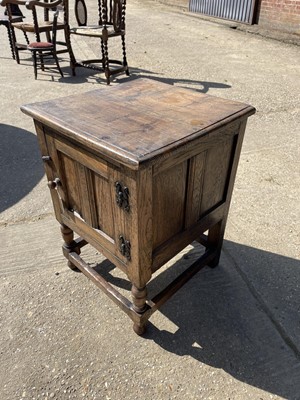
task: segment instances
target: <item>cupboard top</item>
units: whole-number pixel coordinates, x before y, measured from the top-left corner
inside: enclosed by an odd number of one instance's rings
[[[138,79],[112,87],[106,87],[85,93],[27,105],[21,107],[22,111],[72,141],[89,148],[95,152],[111,157],[126,165],[136,168],[141,164],[155,157],[165,156],[173,150],[219,127],[239,118],[246,118],[255,112],[254,108],[245,104],[198,93],[198,92],[173,86],[148,79]]]

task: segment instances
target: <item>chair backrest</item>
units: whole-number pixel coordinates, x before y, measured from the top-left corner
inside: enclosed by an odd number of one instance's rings
[[[24,16],[21,10],[20,9],[18,4],[12,4],[14,3],[10,4],[10,8],[12,16],[18,16],[24,18]],[[6,16],[8,13],[7,8],[4,13]]]
[[[34,29],[37,41],[41,41],[40,34],[44,29],[43,27],[43,21],[46,22],[50,21],[50,13],[54,11],[52,27],[50,25],[48,31],[52,30],[52,37],[51,41],[56,44],[56,39],[57,23],[59,12],[63,12],[64,16],[64,23],[66,22],[65,19],[66,18],[65,13],[64,0],[57,0],[53,2],[48,3],[42,1],[32,0],[26,3],[26,7],[32,11],[32,15],[33,19]],[[42,22],[38,16],[43,10],[44,17]],[[49,34],[48,37],[48,42],[50,39]]]
[[[49,3],[48,3],[41,1],[31,0],[26,3],[26,5],[27,9],[31,10],[35,36],[36,36],[36,41],[41,41],[40,33],[42,32],[41,25],[42,27],[44,22],[48,22],[50,19],[50,10],[56,10],[57,5],[61,4],[61,0],[55,2]],[[48,31],[53,29],[52,25],[47,25],[49,26]],[[50,41],[50,36],[48,33],[47,40],[48,41]],[[56,18],[56,27],[57,25],[57,16]],[[43,14],[43,18],[41,18],[41,14]],[[51,7],[50,9],[50,5],[51,3]]]
[[[6,7],[5,12],[4,14],[8,16],[9,20],[12,21],[14,16],[19,16],[23,18],[24,18],[24,16],[20,8],[20,6],[24,6],[24,8],[26,4],[26,0],[2,0],[0,4],[5,7]]]
[[[84,0],[75,0],[75,15],[78,26],[86,26],[87,24],[87,8]]]
[[[49,18],[50,12],[56,10],[57,7],[60,7],[64,12],[64,23],[68,23],[68,0],[60,0],[50,1],[50,2],[46,0],[28,0],[30,1],[26,1],[26,6],[27,8],[32,10],[34,8],[39,7],[43,9],[44,11],[44,21],[49,21]],[[21,0],[5,0],[10,2],[15,1],[23,1]]]
[[[98,0],[98,24],[105,28],[108,26],[113,26],[115,32],[119,32],[125,29],[126,0]],[[85,0],[75,0],[75,14],[78,26],[87,26],[87,15],[88,13],[86,5]]]
[[[13,12],[16,6],[19,8],[19,6],[24,6],[32,12],[32,24],[30,21],[26,21],[26,28],[23,28],[28,32],[34,32],[36,36],[36,40],[39,41],[41,40],[40,35],[41,31],[47,31],[46,27],[40,28],[44,23],[50,21],[50,12],[54,10],[59,6],[63,10],[64,20],[64,24],[68,24],[68,11],[67,7],[68,3],[68,0],[56,0],[51,2],[35,0],[2,0],[0,5],[5,5],[9,19],[13,24]],[[52,30],[51,25],[49,30]]]
[[[118,32],[125,29],[125,24],[126,4],[126,0],[98,0],[99,18],[99,24],[104,26],[108,25],[113,26],[115,31]]]

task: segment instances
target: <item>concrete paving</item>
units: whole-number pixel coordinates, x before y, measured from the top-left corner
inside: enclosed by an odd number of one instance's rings
[[[77,77],[71,77],[67,57],[61,61],[65,78],[54,71],[39,72],[38,80],[34,80],[30,55],[21,53],[21,66],[12,61],[7,39],[3,31],[0,38],[0,94],[1,98],[0,153],[0,276],[0,327],[0,400],[27,399],[164,399],[300,399],[300,259],[299,255],[300,185],[299,149],[300,95],[300,47],[238,30],[230,29],[230,25],[206,20],[162,6],[155,2],[129,0],[127,17],[127,48],[131,77],[119,76],[112,85],[120,85],[128,79],[149,78],[225,98],[249,103],[257,108],[257,114],[249,119],[236,181],[220,266],[214,270],[204,269],[174,296],[161,310],[153,315],[145,338],[133,334],[131,321],[106,296],[81,274],[70,272],[62,255],[59,227],[52,214],[52,208],[40,158],[32,120],[20,112],[19,107],[23,104],[89,91],[105,85],[104,75],[78,68]],[[72,41],[75,54],[79,58],[98,56],[98,42],[77,38]],[[105,261],[108,279],[127,292],[129,288],[124,276]],[[189,246],[184,259],[177,258],[171,271],[181,270],[199,254],[200,248]],[[104,259],[94,249],[87,249],[87,256],[91,263],[99,263]],[[171,279],[167,269],[149,286],[154,290],[158,281]],[[96,5],[89,0],[89,9],[96,12]]]

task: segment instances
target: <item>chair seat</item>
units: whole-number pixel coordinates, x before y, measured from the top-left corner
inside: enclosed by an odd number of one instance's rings
[[[73,34],[84,36],[95,37],[101,37],[103,36],[102,32],[103,28],[103,26],[99,25],[91,25],[87,26],[83,26],[75,27],[70,29],[70,33]],[[116,33],[113,27],[114,26],[107,26],[108,36],[112,37],[113,36],[118,36],[123,34],[124,36],[126,30],[122,30]]]
[[[48,42],[33,42],[29,44],[27,48],[30,50],[40,50],[53,49],[53,44]]]
[[[26,32],[30,32],[34,33],[35,31],[34,25],[33,23],[19,22],[15,22],[17,23],[12,23],[12,25],[13,27],[21,30]],[[39,32],[43,32],[50,31],[52,30],[52,26],[53,22],[51,21],[45,21],[40,23],[39,24]],[[58,21],[57,25],[57,29],[63,29],[65,25],[63,24],[65,23],[59,23]]]

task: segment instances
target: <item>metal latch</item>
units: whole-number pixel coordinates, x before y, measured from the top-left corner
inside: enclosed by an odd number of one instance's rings
[[[115,184],[116,192],[116,199],[117,205],[121,208],[122,208],[127,212],[129,212],[130,208],[129,201],[129,189],[125,186],[123,186],[120,182],[116,182]]]
[[[119,237],[119,249],[122,255],[126,257],[129,262],[131,259],[131,245],[129,241],[125,239],[121,234]]]

